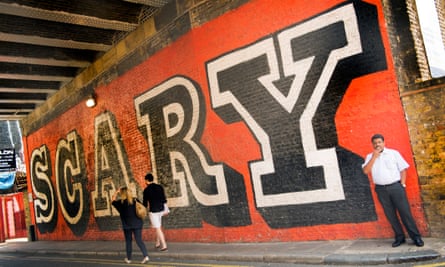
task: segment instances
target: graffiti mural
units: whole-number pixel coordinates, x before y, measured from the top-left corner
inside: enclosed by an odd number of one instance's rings
[[[160,177],[160,182],[167,185],[170,193],[168,197],[169,206],[183,209],[177,213],[179,220],[174,221],[176,226],[193,227],[201,226],[202,220],[217,226],[237,226],[250,224],[244,183],[241,175],[223,164],[217,164],[211,161],[204,148],[199,142],[204,125],[205,113],[203,99],[196,85],[191,81],[182,77],[174,77],[135,99],[139,126],[142,134],[146,137],[152,152],[153,171],[156,177]],[[187,218],[182,224],[180,218]]]
[[[383,46],[379,40],[374,39],[370,43],[364,32],[378,37],[377,14],[375,8],[368,5],[355,3],[342,6],[314,18],[286,29],[273,36],[225,55],[207,64],[212,103],[217,113],[229,123],[241,119],[247,124],[261,145],[263,160],[250,163],[251,178],[254,186],[256,205],[272,227],[288,227],[300,225],[368,221],[376,218],[367,177],[359,169],[362,160],[359,156],[339,146],[335,128],[334,115],[351,80],[355,77],[386,68]],[[350,212],[361,209],[360,213]],[[364,209],[357,206],[364,204]]]
[[[67,135],[66,139],[63,139],[58,142],[56,153],[55,168],[56,190],[61,210],[64,218],[71,230],[77,235],[82,235],[86,230],[89,217],[89,193],[86,186],[87,182],[85,167],[85,163],[82,146],[82,142],[80,137],[74,130]]]
[[[171,212],[164,220],[168,239],[180,241],[227,241],[314,240],[332,238],[391,237],[392,232],[376,202],[369,178],[362,171],[363,156],[370,150],[370,143],[356,145],[355,139],[370,141],[367,130],[360,127],[371,123],[370,118],[360,121],[363,115],[359,112],[345,113],[345,108],[369,102],[378,94],[384,95],[389,119],[397,125],[405,123],[399,98],[387,41],[384,37],[379,1],[352,1],[330,0],[307,13],[292,11],[298,1],[277,1],[276,20],[272,17],[256,28],[244,24],[242,19],[251,20],[257,16],[253,10],[269,9],[267,0],[249,1],[249,7],[237,9],[195,29],[107,84],[94,89],[100,100],[94,108],[86,110],[82,102],[26,138],[31,149],[29,166],[33,188],[35,219],[39,232],[47,239],[76,238],[117,239],[121,225],[117,211],[110,204],[110,198],[119,187],[126,186],[139,198],[145,185],[143,178],[148,171],[152,172],[157,182],[164,186]],[[397,127],[393,135],[402,136],[408,133]],[[228,22],[236,24],[236,28],[227,28]],[[233,31],[232,40],[224,35]]]
[[[109,112],[105,112],[95,118],[95,189],[92,193],[92,197],[94,216],[101,230],[111,230],[120,229],[120,219],[118,219],[118,212],[111,206],[111,197],[121,186],[127,186],[135,196],[141,196],[142,192],[141,187],[137,185],[132,174],[127,154],[123,145],[121,135],[116,123],[114,115]],[[110,223],[110,216],[113,216],[113,223]]]
[[[48,148],[44,144],[40,148],[36,149],[32,152],[30,163],[31,169],[31,177],[33,194],[35,195],[36,199],[34,200],[35,218],[38,229],[41,233],[53,232],[57,223],[57,207],[56,194],[51,180],[52,176],[52,166]]]

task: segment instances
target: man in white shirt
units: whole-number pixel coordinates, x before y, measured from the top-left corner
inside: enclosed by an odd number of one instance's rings
[[[391,246],[398,247],[405,242],[405,235],[397,214],[398,213],[410,237],[416,246],[420,247],[424,245],[417,227],[411,213],[405,190],[406,184],[406,170],[409,166],[397,150],[385,148],[384,137],[380,134],[374,134],[371,139],[374,150],[368,154],[362,167],[365,174],[371,173],[375,187],[375,191],[382,206],[385,214],[392,227],[395,234],[395,240]]]

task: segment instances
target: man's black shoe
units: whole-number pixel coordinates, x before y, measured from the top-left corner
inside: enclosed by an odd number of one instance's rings
[[[424,244],[423,240],[419,237],[417,238],[416,238],[413,240],[415,245],[418,247],[420,247],[424,246]]]
[[[397,240],[392,243],[392,247],[397,247],[404,243],[405,243],[405,239],[401,240]]]

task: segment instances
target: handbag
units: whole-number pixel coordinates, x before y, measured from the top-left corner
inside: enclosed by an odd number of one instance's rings
[[[138,201],[136,201],[136,214],[140,219],[144,219],[145,218],[147,214],[147,210],[145,206],[141,203]]]

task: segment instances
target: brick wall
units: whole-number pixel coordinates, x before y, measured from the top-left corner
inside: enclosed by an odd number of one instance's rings
[[[444,149],[445,147],[445,116],[443,111],[445,107],[445,86],[443,80],[437,79],[431,81],[417,84],[405,89],[402,98],[405,108],[412,146],[420,182],[423,202],[427,219],[432,236],[445,238],[445,203],[444,199],[445,191],[444,173],[445,161]]]
[[[415,53],[417,60],[417,65],[419,69],[420,77],[413,81],[412,77],[408,77],[410,83],[414,82],[418,82],[431,79],[431,75],[425,48],[423,41],[423,37],[422,32],[420,27],[419,18],[417,13],[416,0],[407,0],[406,2],[407,8],[407,12],[409,17],[410,25],[409,27],[413,36],[414,45],[415,49]],[[406,72],[406,70],[402,70],[402,72]],[[403,16],[401,15],[394,15],[397,16]]]
[[[386,14],[390,21],[405,21],[409,18],[409,26],[410,32],[406,33],[406,22],[390,24],[389,32],[394,32],[400,35],[390,35],[391,43],[399,47],[408,47],[405,53],[394,52],[395,63],[399,78],[399,88],[405,112],[406,119],[410,134],[410,140],[421,187],[421,194],[431,236],[444,237],[445,214],[443,209],[444,181],[444,174],[445,158],[443,154],[444,146],[443,140],[444,136],[444,118],[443,111],[445,100],[443,92],[444,88],[444,79],[431,79],[428,62],[423,44],[423,38],[421,33],[414,0],[407,0],[406,5],[401,1],[385,1],[386,10],[392,10]],[[443,36],[444,30],[443,0],[438,0],[436,4]],[[417,58],[414,64],[413,55]],[[406,8],[407,12],[399,12]],[[412,42],[410,35],[414,37]]]
[[[378,0],[365,2],[332,0],[309,6],[303,1],[201,1],[194,5],[187,1],[172,1],[157,16],[124,40],[27,119],[24,125],[30,180],[33,186],[35,218],[40,239],[122,239],[119,217],[108,201],[118,186],[128,185],[140,199],[145,172],[152,171],[167,191],[171,213],[164,221],[167,239],[172,241],[247,242],[369,238],[391,238],[393,234],[374,193],[371,179],[361,172],[362,159],[371,151],[370,136],[378,131],[385,135],[387,145],[400,151],[410,164],[408,197],[422,234],[429,232],[424,214],[418,177],[405,116],[399,93],[399,78],[403,77],[404,59],[413,57],[405,52],[402,57],[393,57],[401,48],[389,41],[402,34],[383,18],[388,12]],[[83,99],[94,91],[98,103],[92,110],[85,107]],[[146,229],[143,238],[152,238],[153,232]]]
[[[442,39],[445,45],[445,8],[445,1],[443,0],[435,0],[437,12],[438,14],[440,26],[442,37]]]

